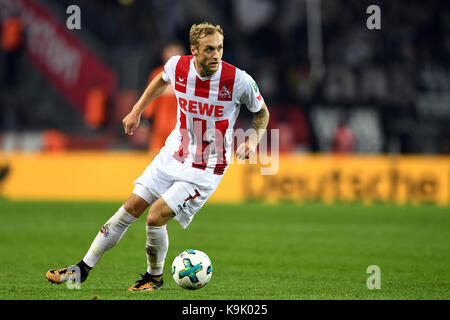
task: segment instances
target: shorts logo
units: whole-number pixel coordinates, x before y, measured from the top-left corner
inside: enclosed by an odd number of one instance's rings
[[[196,188],[195,191],[195,195],[193,196],[189,196],[189,197],[185,199],[185,203],[190,200],[193,199],[194,199],[199,196],[200,196],[200,194],[198,190]]]
[[[196,188],[195,190],[195,194],[194,196],[190,196],[185,199],[182,205],[178,205],[179,209],[182,210],[187,207],[187,203],[189,200],[197,198],[197,197],[201,195],[200,194],[198,190]]]

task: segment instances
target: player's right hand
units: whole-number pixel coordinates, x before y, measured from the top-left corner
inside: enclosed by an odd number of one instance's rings
[[[125,134],[129,135],[133,135],[133,134],[135,130],[138,126],[140,122],[140,114],[136,114],[136,113],[132,111],[128,115],[124,117],[122,121],[125,133]]]
[[[239,145],[236,151],[236,154],[237,158],[242,160],[249,159],[251,155],[252,155],[256,152],[257,144],[254,140],[255,139],[248,139],[247,141]]]

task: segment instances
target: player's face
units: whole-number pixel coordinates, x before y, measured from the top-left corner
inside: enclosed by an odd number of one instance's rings
[[[208,76],[213,74],[218,70],[223,53],[223,36],[218,32],[206,36],[198,40],[199,46],[191,46],[192,53],[195,57],[197,66],[196,66],[201,76]]]

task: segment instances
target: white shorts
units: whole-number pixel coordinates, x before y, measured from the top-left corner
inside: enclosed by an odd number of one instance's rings
[[[215,190],[215,188],[206,188],[193,183],[179,180],[171,176],[164,171],[159,160],[155,158],[145,170],[141,176],[137,178],[134,182],[135,187],[133,193],[139,196],[151,205],[158,199],[162,197],[175,214],[174,220],[178,221],[185,230],[188,227],[194,216],[202,207]]]

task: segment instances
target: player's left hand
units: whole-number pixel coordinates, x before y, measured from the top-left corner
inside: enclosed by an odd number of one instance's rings
[[[236,151],[236,156],[239,157],[237,158],[242,160],[246,159],[249,159],[251,155],[255,153],[256,152],[257,144],[250,139],[240,145],[238,147]]]

